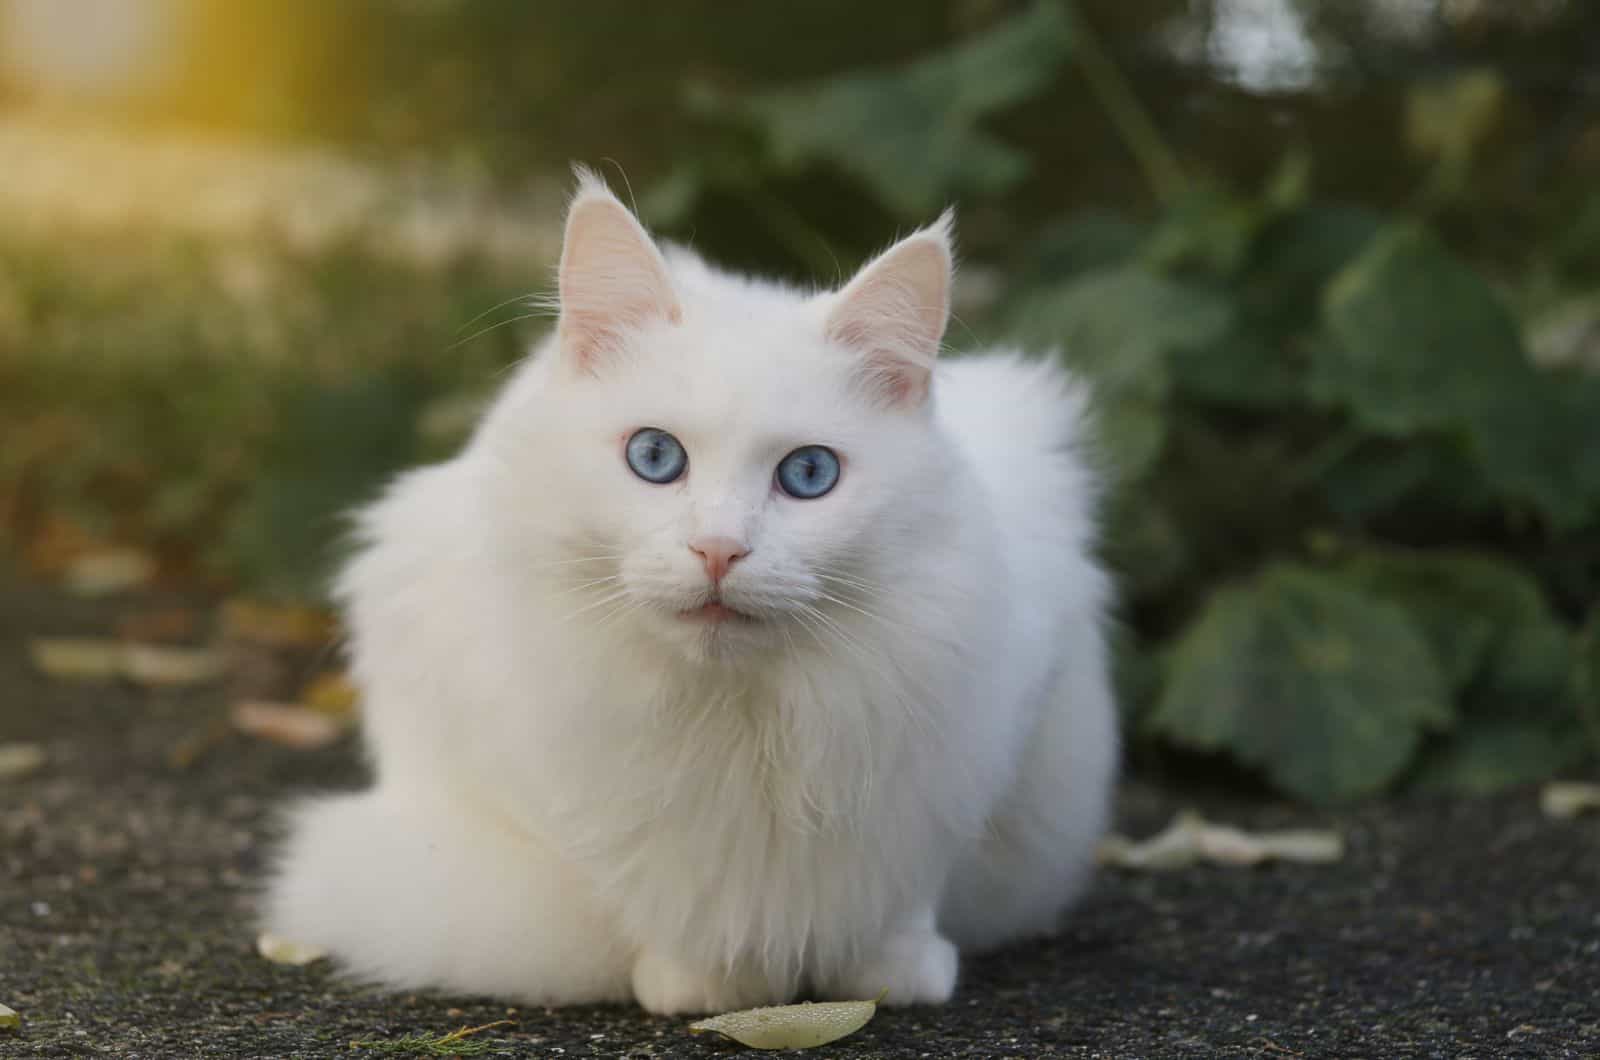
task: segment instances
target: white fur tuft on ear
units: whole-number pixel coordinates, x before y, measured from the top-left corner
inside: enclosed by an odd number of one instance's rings
[[[864,266],[844,289],[839,292],[827,318],[826,337],[861,353],[865,381],[890,404],[912,406],[924,403],[948,318],[953,261],[953,210],[947,210],[934,224],[913,233]]]
[[[597,175],[585,167],[575,166],[577,188],[568,208],[559,275],[559,342],[564,355],[579,371],[592,372],[599,361],[617,346],[624,332],[659,319],[676,323],[682,315],[663,258],[647,232]]]

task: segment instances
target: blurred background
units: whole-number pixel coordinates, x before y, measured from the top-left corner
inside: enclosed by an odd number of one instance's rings
[[[789,5],[461,0],[0,0],[0,585],[47,582],[88,598],[156,587],[226,604],[217,614],[119,624],[123,641],[207,644],[217,626],[270,643],[328,638],[321,593],[347,511],[397,467],[450,454],[509,365],[547,325],[526,298],[549,287],[570,160],[594,164],[661,235],[692,241],[711,258],[808,282],[833,282],[894,236],[957,204],[964,264],[949,343],[957,351],[1003,340],[1057,351],[1099,387],[1101,448],[1111,477],[1104,548],[1124,587],[1119,661],[1134,762],[1328,803],[1402,788],[1479,792],[1594,768],[1600,739],[1600,5],[1584,0],[819,0]],[[41,641],[34,662],[60,679],[139,667]],[[280,695],[336,716],[350,707],[334,671]]]

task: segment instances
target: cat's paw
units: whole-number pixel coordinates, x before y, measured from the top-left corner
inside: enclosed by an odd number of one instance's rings
[[[957,948],[940,934],[927,932],[898,935],[890,939],[875,956],[858,965],[837,984],[833,994],[842,999],[858,1000],[874,998],[884,993],[884,1004],[943,1004],[951,998],[957,981],[959,958]]]
[[[655,1014],[678,1014],[722,1012],[774,1003],[770,988],[765,980],[753,976],[708,974],[692,970],[670,957],[656,951],[646,950],[640,954],[632,969],[632,985],[635,997],[642,1007]]]

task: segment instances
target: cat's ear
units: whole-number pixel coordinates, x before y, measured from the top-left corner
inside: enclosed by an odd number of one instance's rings
[[[559,274],[559,342],[564,355],[579,371],[590,372],[617,347],[627,331],[655,321],[677,322],[682,315],[663,257],[643,227],[597,176],[586,169],[577,168],[578,187],[568,209]]]
[[[890,405],[916,406],[926,401],[932,372],[947,323],[953,264],[952,238],[953,212],[948,210],[934,224],[903,239],[868,264],[835,297],[827,318],[826,337],[861,354],[865,382]]]

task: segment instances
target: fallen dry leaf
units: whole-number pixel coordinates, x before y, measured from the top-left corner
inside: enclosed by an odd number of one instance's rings
[[[12,742],[0,744],[0,781],[20,778],[36,771],[45,763],[47,756],[43,747],[35,743]]]
[[[241,732],[295,749],[310,750],[327,746],[339,737],[344,727],[333,717],[301,705],[255,701],[236,703],[231,712],[232,723]]]
[[[1343,858],[1343,838],[1336,832],[1321,830],[1294,830],[1251,833],[1235,827],[1209,822],[1192,810],[1178,813],[1166,829],[1143,842],[1112,834],[1103,840],[1096,855],[1101,864],[1136,870],[1160,871],[1186,867],[1203,860],[1222,865],[1254,865],[1271,859],[1309,863],[1329,863]]]
[[[758,1008],[730,1013],[695,1022],[689,1026],[690,1033],[717,1033],[751,1048],[765,1050],[810,1048],[830,1043],[854,1033],[874,1017],[877,1001],[852,1001],[846,1002],[812,1003]]]
[[[63,582],[68,591],[80,596],[91,597],[115,594],[146,584],[155,573],[156,564],[148,554],[133,548],[115,548],[90,552],[77,556],[68,562],[64,571]]]
[[[27,646],[30,658],[36,668],[49,676],[65,680],[106,681],[115,678],[121,672],[123,656],[123,644],[115,640],[88,638],[34,638],[29,640]]]
[[[1548,816],[1558,818],[1572,818],[1585,811],[1600,810],[1600,784],[1579,782],[1550,782],[1543,788],[1540,799],[1541,809]]]
[[[11,1031],[19,1029],[21,1025],[21,1017],[16,1011],[3,1004],[0,1004],[0,1030]]]
[[[237,598],[225,602],[221,611],[221,622],[225,637],[277,647],[314,646],[330,640],[334,634],[335,624],[331,615],[322,609],[304,605],[281,605]]]
[[[311,709],[337,717],[348,717],[354,715],[359,693],[346,674],[335,671],[323,673],[312,679],[301,692],[299,701]]]
[[[177,686],[204,683],[217,677],[222,669],[222,657],[212,651],[149,644],[129,643],[103,638],[33,638],[27,643],[30,657],[36,667],[49,676],[65,680],[104,681],[119,677],[147,686]]]
[[[223,658],[217,653],[202,649],[183,648],[160,645],[129,643],[124,646],[122,675],[136,683],[148,686],[182,686],[205,683],[219,676],[223,668]]]
[[[299,967],[313,963],[326,957],[328,952],[319,947],[302,944],[267,933],[261,933],[256,940],[256,950],[260,956],[273,963]]]

